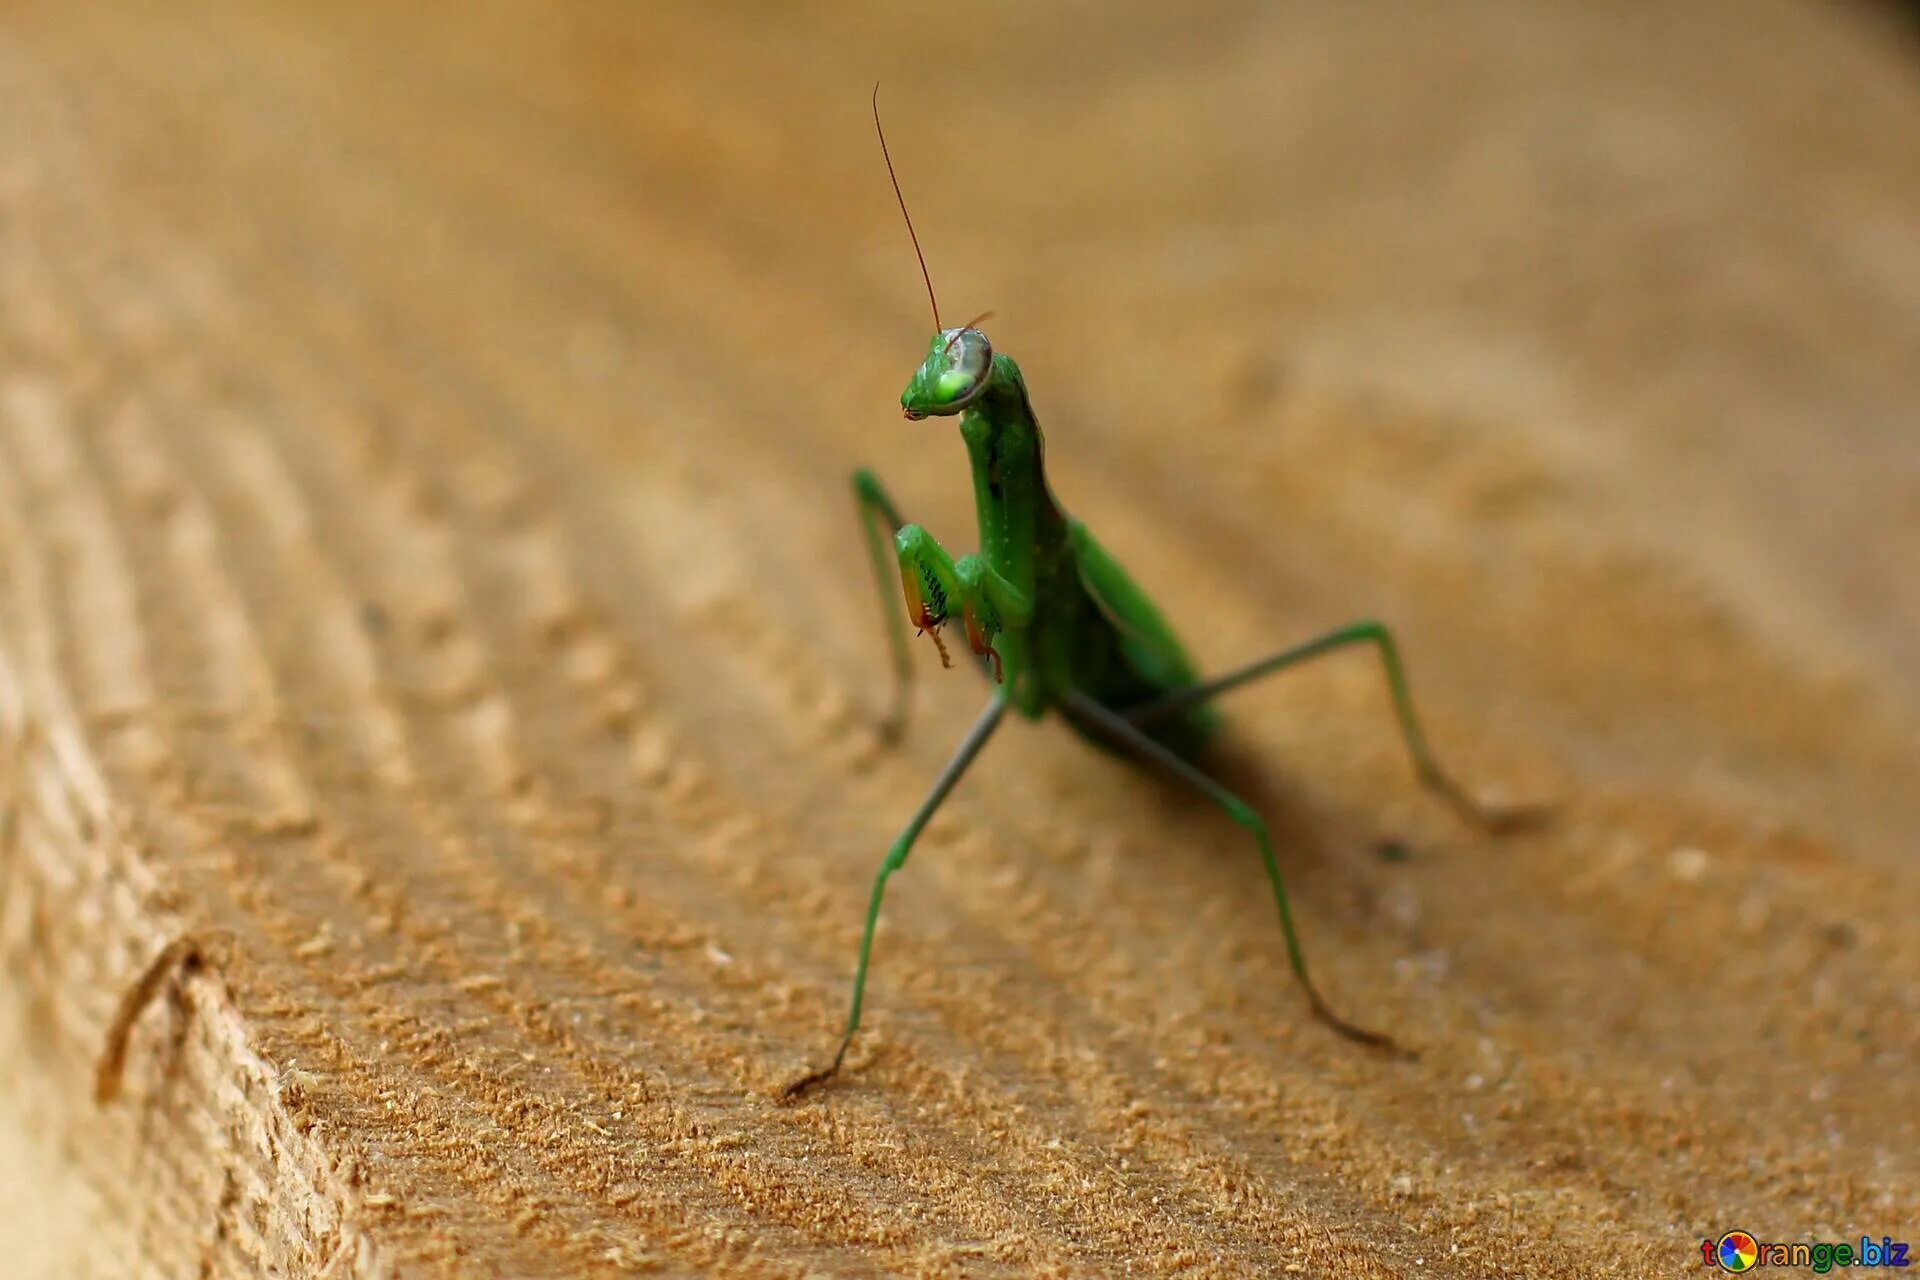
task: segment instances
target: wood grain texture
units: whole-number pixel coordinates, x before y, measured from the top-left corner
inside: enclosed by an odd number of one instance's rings
[[[1804,4],[980,5],[947,17],[904,6],[56,4],[22,0],[0,14],[0,1250],[41,1276],[847,1275],[1644,1276],[1693,1266],[1702,1235],[1911,1237],[1920,1218],[1920,936],[1920,666],[1920,57],[1868,10]],[[1060,494],[1155,593],[1211,668],[1371,613],[1398,625],[1441,753],[1486,793],[1559,801],[1550,829],[1498,843],[1465,830],[1410,782],[1372,665],[1357,655],[1235,697],[1230,768],[1276,825],[1310,955],[1332,1000],[1419,1048],[1416,1064],[1359,1053],[1306,1019],[1251,852],[1230,824],[1044,724],[1005,730],[894,884],[852,1073],[804,1106],[778,1106],[778,1087],[832,1048],[871,869],[981,696],[920,647],[917,723],[898,750],[875,740],[886,661],[844,478],[864,462],[948,545],[967,545],[971,504],[951,426],[902,423],[893,407],[928,321],[864,111],[874,77],[944,305],[981,311],[1031,380]]]

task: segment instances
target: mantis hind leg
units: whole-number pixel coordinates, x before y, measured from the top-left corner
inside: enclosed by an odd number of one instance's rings
[[[1075,691],[1063,696],[1063,713],[1088,732],[1103,737],[1118,747],[1140,757],[1199,790],[1253,837],[1267,874],[1279,916],[1291,968],[1306,995],[1315,1017],[1340,1035],[1367,1046],[1408,1056],[1389,1035],[1357,1026],[1335,1014],[1311,981],[1291,913],[1287,895],[1266,823],[1253,808],[1205,772],[1130,723],[1128,718]]]
[[[860,1022],[865,985],[877,923],[886,886],[890,876],[904,865],[919,835],[994,732],[1007,709],[1004,699],[994,696],[948,762],[882,862],[872,888],[859,951],[847,1023],[841,1041],[830,1063],[790,1083],[783,1091],[782,1100],[792,1101],[814,1086],[832,1078],[840,1068]]]
[[[1206,681],[1184,687],[1129,708],[1122,713],[1126,722],[1136,727],[1201,704],[1241,686],[1328,653],[1355,645],[1372,644],[1379,653],[1399,728],[1420,782],[1468,821],[1488,831],[1501,832],[1531,824],[1544,814],[1538,807],[1499,808],[1486,805],[1473,798],[1439,763],[1426,737],[1413,702],[1396,641],[1386,625],[1371,619],[1358,621]]]
[[[904,731],[910,707],[911,664],[904,621],[898,607],[897,576],[888,547],[905,523],[877,476],[869,469],[863,467],[852,474],[851,481],[886,626],[894,674],[891,706],[880,727],[884,739],[897,740]]]

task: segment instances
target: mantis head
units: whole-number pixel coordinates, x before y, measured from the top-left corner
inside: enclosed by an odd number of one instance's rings
[[[994,376],[994,359],[991,343],[977,326],[993,313],[985,312],[960,327],[945,327],[941,323],[932,281],[888,151],[878,109],[878,83],[872,94],[873,119],[889,177],[923,277],[936,329],[925,359],[913,375],[901,397],[904,416],[913,421],[932,416],[948,416],[962,412],[985,392]]]
[[[990,342],[982,331],[971,326],[938,330],[931,342],[926,359],[915,371],[900,398],[905,418],[917,420],[936,415],[951,415],[961,412],[981,395],[990,383],[993,369],[993,354]]]

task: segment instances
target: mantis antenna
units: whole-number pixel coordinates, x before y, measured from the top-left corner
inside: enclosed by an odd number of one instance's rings
[[[877,103],[879,85],[877,81],[872,96],[872,107],[875,126],[892,185],[912,242],[926,285],[937,331],[942,328],[931,278],[900,188],[884,135]]]
[[[995,314],[991,309],[981,313],[965,324],[954,331],[947,341],[943,348],[943,355],[948,351],[966,330],[975,329],[983,321],[991,317]]]

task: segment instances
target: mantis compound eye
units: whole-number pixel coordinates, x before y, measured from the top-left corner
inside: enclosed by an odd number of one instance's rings
[[[953,412],[963,408],[980,395],[987,385],[992,370],[992,347],[985,334],[978,329],[968,327],[943,330],[939,336],[939,349],[929,358],[928,367],[932,375],[929,399],[937,412]]]

